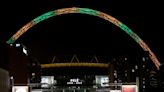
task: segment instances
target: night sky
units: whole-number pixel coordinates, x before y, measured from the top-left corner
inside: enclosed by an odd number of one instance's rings
[[[107,22],[107,21],[100,18],[88,15],[78,14],[69,14],[65,15],[62,15],[50,18],[38,24],[32,28],[17,40],[17,42],[24,44],[29,50],[31,54],[35,57],[41,62],[46,63],[51,61],[54,55],[61,56],[67,56],[70,58],[73,54],[77,54],[77,56],[86,57],[96,55],[103,57],[110,57],[114,55],[126,53],[138,53],[142,52],[142,48],[129,36],[119,28],[111,23]],[[1,17],[1,25],[0,38],[2,41],[6,41],[18,30],[27,23],[38,16],[49,11],[58,9],[62,8],[73,7],[81,7],[94,9],[108,14],[114,17],[125,24],[130,28],[144,40],[162,63],[164,59],[163,56],[164,52],[162,39],[164,38],[162,32],[163,28],[160,22],[163,21],[162,14],[161,15],[162,10],[162,6],[160,6],[160,2],[148,2],[140,0],[105,0],[22,0],[18,1],[18,0],[12,1],[5,1],[0,3]]]

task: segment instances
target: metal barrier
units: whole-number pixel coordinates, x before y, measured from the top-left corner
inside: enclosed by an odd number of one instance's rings
[[[134,83],[109,83],[109,86],[107,87],[89,86],[91,87],[83,86],[57,86],[46,84],[50,86],[46,88],[42,88],[41,85],[44,85],[41,83],[35,83],[31,84],[25,85],[28,86],[29,90],[28,92],[138,92],[138,88],[136,84]],[[133,90],[131,91],[126,91],[128,90]],[[45,85],[45,83],[43,84]]]

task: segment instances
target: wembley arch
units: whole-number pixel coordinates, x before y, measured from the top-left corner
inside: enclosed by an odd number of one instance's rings
[[[141,46],[143,50],[148,52],[150,58],[153,62],[158,70],[159,70],[160,65],[161,65],[155,54],[154,54],[145,42],[135,33],[128,27],[124,24],[115,18],[107,14],[100,11],[95,10],[87,8],[72,7],[70,8],[64,8],[51,11],[50,11],[39,16],[29,22],[17,31],[7,42],[9,44],[14,43],[18,38],[35,25],[41,22],[42,21],[55,16],[64,14],[75,13],[86,14],[96,16],[106,20],[112,23],[118,27],[120,28],[132,38]]]

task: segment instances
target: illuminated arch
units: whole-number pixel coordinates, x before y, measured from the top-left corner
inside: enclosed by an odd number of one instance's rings
[[[39,16],[31,21],[25,25],[14,34],[7,42],[9,44],[13,43],[24,33],[29,29],[35,25],[41,22],[42,21],[47,19],[51,17],[63,14],[76,13],[86,14],[96,16],[106,20],[114,24],[119,27],[131,37],[141,46],[143,50],[148,52],[150,58],[153,62],[157,68],[158,69],[159,69],[160,63],[153,52],[152,52],[148,46],[140,37],[124,24],[119,21],[113,17],[107,14],[96,10],[85,8],[72,7],[70,8],[65,8],[52,11],[50,11],[46,13]]]

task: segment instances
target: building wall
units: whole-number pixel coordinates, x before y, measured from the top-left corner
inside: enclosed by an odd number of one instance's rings
[[[9,80],[10,82],[9,76],[9,72],[5,70],[0,68],[0,92],[9,92],[10,87],[9,82],[10,84]]]
[[[23,50],[22,52],[17,49],[16,47],[8,45],[8,44],[1,42],[0,43],[0,68],[7,70],[9,74],[9,76],[13,76],[14,80],[14,83],[17,84],[27,84],[28,72],[27,64],[29,61],[28,57],[23,53]],[[1,92],[1,89],[0,91]]]
[[[12,75],[14,78],[14,83],[17,84],[27,84],[28,74],[28,69],[27,65],[28,61],[28,57],[22,52],[18,50],[14,47],[10,47],[9,49],[8,47],[8,61],[9,61],[8,65],[8,69],[11,77]]]

